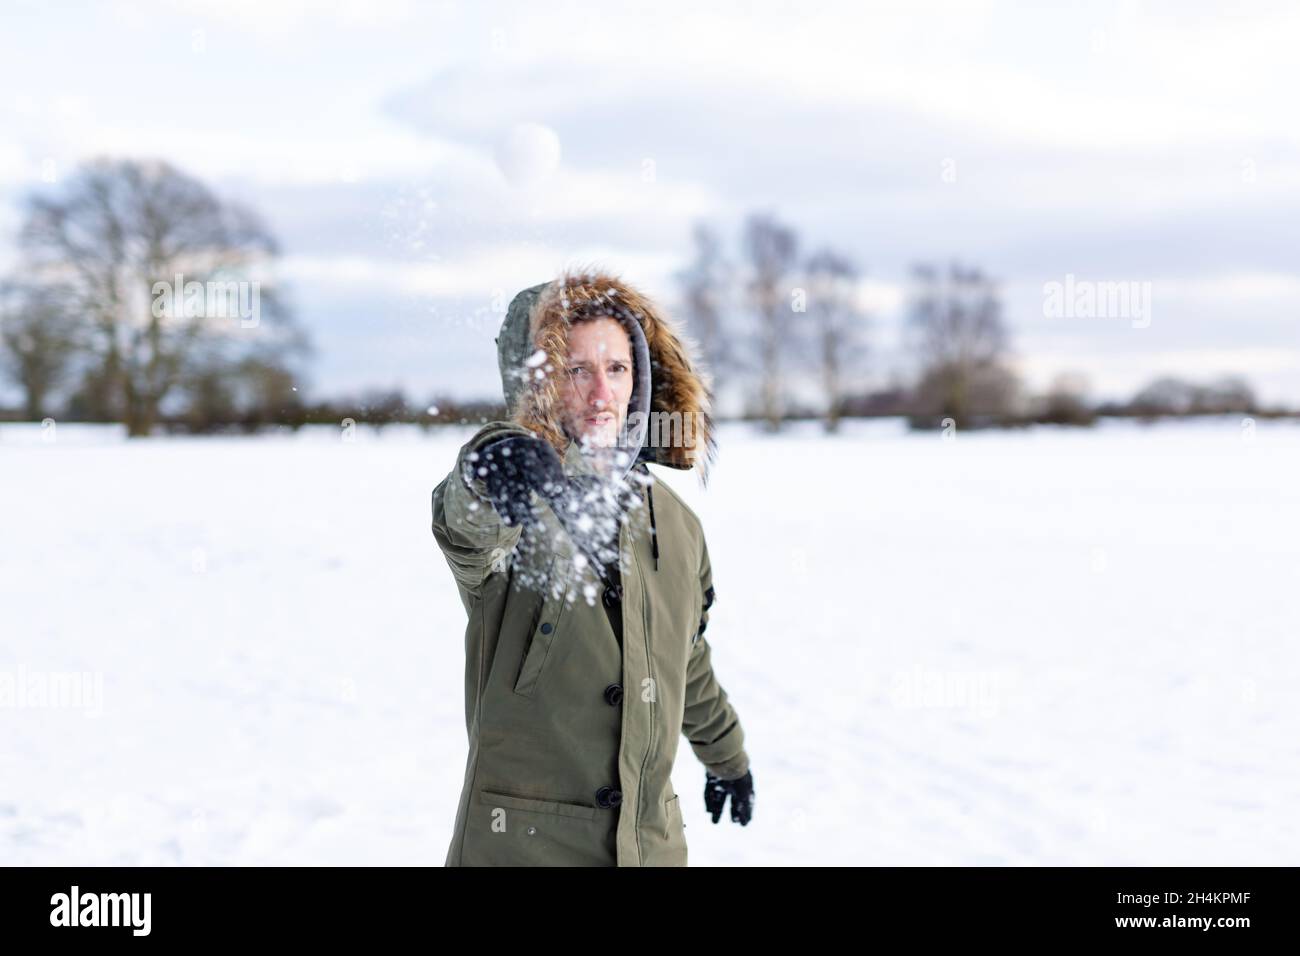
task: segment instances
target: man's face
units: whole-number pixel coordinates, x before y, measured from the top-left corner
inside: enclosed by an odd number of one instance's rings
[[[568,383],[565,392],[565,428],[571,438],[581,441],[585,438],[592,446],[605,447],[614,445],[625,418],[633,387],[633,368],[628,334],[615,319],[605,317],[572,324],[568,338],[569,352],[567,365]]]

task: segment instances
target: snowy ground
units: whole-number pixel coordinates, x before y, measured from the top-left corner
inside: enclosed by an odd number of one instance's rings
[[[833,441],[806,427],[772,440],[739,425],[724,427],[714,482],[702,493],[689,475],[660,470],[699,510],[709,539],[718,598],[708,628],[718,675],[743,717],[757,785],[754,823],[709,823],[702,802],[703,773],[683,739],[673,780],[682,799],[692,864],[1300,864],[1300,708],[1295,695],[1300,666],[1300,426],[1224,420],[1145,427],[1117,423],[1086,431],[907,436],[896,422],[853,423]],[[361,431],[347,444],[332,429],[285,437],[124,441],[112,430],[61,425],[52,444],[34,427],[0,426],[0,682],[89,672],[84,705],[45,709],[11,698],[0,706],[0,864],[442,864],[464,769],[462,607],[430,531],[429,494],[468,432]]]

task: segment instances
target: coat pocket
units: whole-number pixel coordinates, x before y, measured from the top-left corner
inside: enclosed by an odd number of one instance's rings
[[[665,835],[670,839],[676,834],[681,834],[684,826],[679,799],[679,795],[675,794],[664,803],[667,821],[667,831]]]
[[[595,806],[530,797],[481,788],[480,793],[482,801],[493,806],[537,813],[542,813],[588,820],[595,819],[601,811]]]
[[[476,807],[469,813],[462,866],[617,866],[616,832],[618,816],[591,805],[519,794],[493,789],[489,786],[479,789]]]
[[[666,844],[662,858],[662,865],[688,866],[688,849],[684,833],[684,823],[678,794],[675,794],[664,803],[666,819]]]
[[[561,632],[566,604],[566,593],[572,560],[571,555],[558,550],[552,560],[546,581],[542,588],[542,603],[538,614],[532,623],[532,630],[523,654],[514,688],[515,693],[527,697],[534,696],[555,643]]]

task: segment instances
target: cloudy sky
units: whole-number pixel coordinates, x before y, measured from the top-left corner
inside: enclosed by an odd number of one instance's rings
[[[1247,374],[1264,398],[1300,404],[1300,114],[1292,101],[1300,83],[1300,8],[1293,4],[717,3],[423,3],[370,0],[329,5],[265,0],[190,0],[175,3],[7,4],[0,60],[0,266],[13,267],[22,199],[34,190],[55,190],[79,160],[96,155],[164,158],[262,212],[286,251],[278,272],[319,349],[309,384],[314,394],[401,385],[418,399],[442,392],[489,397],[500,393],[492,341],[510,296],[576,262],[604,264],[672,306],[696,221],[713,223],[737,255],[740,224],[751,211],[769,211],[797,229],[806,252],[828,245],[852,257],[863,271],[862,301],[873,310],[871,375],[881,382],[901,363],[898,343],[911,263],[958,258],[1001,279],[1019,367],[1033,386],[1071,369],[1086,372],[1096,395],[1122,397],[1156,374]],[[1150,291],[1149,315],[1049,315],[1043,287],[1072,275],[1076,283],[1126,282]]]

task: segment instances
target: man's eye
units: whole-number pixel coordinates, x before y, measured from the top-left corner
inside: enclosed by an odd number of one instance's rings
[[[586,371],[584,367],[579,366],[573,367],[569,370],[571,374],[576,375],[582,373]]]
[[[611,367],[611,371],[627,371],[627,366],[622,363],[614,363]]]

